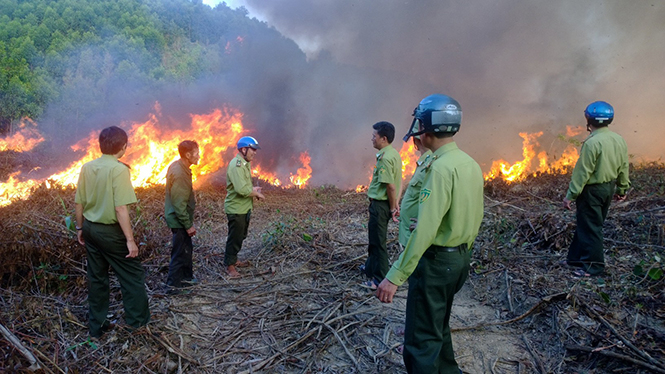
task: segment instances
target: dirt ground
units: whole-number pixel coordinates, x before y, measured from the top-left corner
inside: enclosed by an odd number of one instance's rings
[[[88,339],[85,264],[85,253],[63,221],[73,210],[73,189],[40,188],[27,200],[2,208],[0,249],[5,259],[0,265],[3,286],[0,290],[0,321],[35,356],[44,373],[405,373],[399,349],[402,342],[407,286],[401,286],[393,304],[381,304],[372,293],[358,285],[365,279],[358,269],[367,254],[367,201],[365,195],[328,186],[300,190],[263,188],[268,200],[255,205],[247,240],[239,257],[250,261],[251,266],[241,269],[242,279],[228,279],[222,264],[227,229],[222,187],[214,184],[197,189],[197,233],[194,243],[194,273],[201,283],[180,295],[166,295],[165,283],[170,255],[170,234],[163,220],[163,187],[136,189],[139,202],[131,214],[144,265],[152,318],[147,328],[131,331],[124,323],[119,283],[112,276],[109,318],[119,326],[96,341]],[[595,279],[576,279],[561,265],[574,230],[574,213],[561,211],[559,186],[565,186],[568,176],[543,177],[514,186],[491,182],[485,185],[485,216],[474,249],[469,279],[455,298],[451,323],[456,356],[463,373],[665,373],[665,295],[660,260],[664,254],[665,227],[662,223],[665,197],[662,165],[634,176],[636,189],[629,202],[613,205],[605,229],[607,275]],[[30,364],[14,343],[0,338],[0,367],[6,372],[25,372]],[[401,252],[396,240],[397,226],[391,223],[388,239],[392,262]]]

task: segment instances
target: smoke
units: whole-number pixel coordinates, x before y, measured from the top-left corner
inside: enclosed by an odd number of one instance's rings
[[[519,160],[521,153],[520,131],[543,131],[552,135],[565,133],[565,125],[584,125],[583,110],[588,103],[598,100],[608,101],[615,107],[616,115],[612,128],[626,138],[630,152],[638,157],[656,159],[665,156],[661,141],[665,132],[663,121],[665,107],[659,105],[665,86],[662,63],[665,57],[665,44],[657,42],[665,36],[665,4],[658,2],[629,2],[618,0],[536,2],[524,0],[466,2],[446,0],[399,1],[307,0],[244,0],[250,8],[260,14],[284,34],[308,47],[310,60],[331,58],[338,64],[383,72],[382,82],[370,83],[389,88],[392,94],[378,95],[370,118],[391,120],[404,130],[409,123],[408,115],[422,97],[437,92],[451,95],[461,103],[464,113],[462,129],[456,138],[459,144],[483,164],[498,158]],[[356,96],[352,82],[347,82],[349,96]]]
[[[543,142],[565,132],[566,126],[583,125],[583,108],[592,101],[606,100],[615,107],[616,116],[611,128],[627,138],[630,154],[649,159],[663,158],[665,152],[660,142],[665,136],[665,108],[661,103],[665,85],[662,63],[665,59],[664,28],[665,4],[615,0],[536,2],[526,0],[480,1],[423,0],[419,1],[385,0],[380,2],[341,0],[244,0],[252,8],[264,16],[274,28],[257,21],[233,48],[230,60],[220,58],[228,51],[209,49],[209,68],[226,63],[192,84],[169,85],[132,79],[136,66],[110,63],[118,57],[111,52],[87,47],[73,54],[67,71],[71,88],[47,109],[43,124],[55,140],[54,150],[86,136],[90,130],[125,121],[144,121],[156,101],[160,102],[165,126],[182,127],[189,123],[189,113],[205,113],[223,105],[235,106],[244,113],[243,123],[249,135],[256,136],[262,147],[256,161],[283,177],[299,168],[298,154],[307,150],[312,157],[312,185],[333,184],[344,188],[367,182],[375,151],[371,145],[372,124],[386,119],[398,128],[394,145],[398,150],[415,106],[424,97],[433,93],[445,93],[459,100],[465,114],[461,130],[455,140],[487,170],[493,159],[521,160],[522,140],[517,133],[544,131]],[[103,103],[95,112],[85,112],[87,102]],[[106,79],[85,79],[92,74],[107,74]],[[237,35],[226,35],[232,41]]]

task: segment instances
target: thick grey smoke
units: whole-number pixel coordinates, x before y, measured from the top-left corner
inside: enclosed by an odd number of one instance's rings
[[[583,108],[592,101],[605,100],[615,106],[616,116],[612,128],[627,139],[630,154],[649,159],[664,158],[665,152],[662,141],[665,136],[665,107],[662,103],[665,86],[664,64],[665,56],[665,3],[615,0],[535,2],[530,0],[480,1],[425,0],[415,1],[393,0],[380,1],[328,0],[245,0],[248,5],[259,13],[284,34],[322,52],[311,53],[310,60],[321,58],[344,66],[370,69],[377,72],[378,82],[368,78],[360,81],[376,85],[381,91],[358,87],[355,79],[338,81],[337,94],[358,100],[375,101],[366,107],[351,107],[343,113],[333,114],[324,107],[315,109],[310,115],[324,119],[332,115],[362,116],[357,133],[344,135],[352,138],[363,137],[364,143],[356,140],[350,143],[360,148],[343,148],[365,162],[371,152],[365,129],[374,120],[391,120],[405,132],[412,109],[422,97],[435,92],[446,93],[459,100],[464,110],[463,128],[456,138],[459,144],[485,165],[498,158],[516,161],[521,159],[521,131],[545,131],[544,137],[564,133],[566,125],[583,125]],[[316,90],[326,91],[324,87],[310,86],[309,96],[319,98]],[[369,98],[362,96],[371,92],[377,96]]]
[[[174,126],[187,125],[189,113],[206,113],[227,103],[245,112],[244,124],[263,146],[257,160],[285,178],[300,166],[297,156],[306,149],[312,157],[312,185],[333,184],[344,188],[367,182],[374,154],[370,139],[372,124],[385,119],[397,126],[396,149],[411,120],[411,112],[421,98],[433,93],[445,93],[459,100],[464,111],[463,125],[455,140],[487,170],[492,160],[503,158],[510,162],[521,161],[522,140],[517,133],[545,131],[541,142],[556,158],[555,135],[565,133],[566,125],[583,125],[583,108],[595,99],[613,103],[617,114],[612,128],[627,138],[630,153],[651,159],[664,158],[665,108],[661,103],[665,85],[662,63],[665,59],[665,2],[577,1],[536,2],[527,0],[479,1],[422,0],[418,1],[391,0],[373,1],[331,0],[246,0],[247,4],[265,16],[274,28],[254,26],[233,50],[228,65],[190,85],[154,87],[110,73],[103,86],[86,80],[87,70],[105,74],[108,52],[91,49],[76,53],[69,67],[70,80],[77,83],[47,110],[44,126],[68,142],[85,137],[90,129],[125,121],[143,121],[156,101],[160,101],[164,118]],[[109,103],[97,113],[79,114],[90,99]],[[76,124],[78,137],[60,130],[65,123]],[[211,66],[223,60],[210,53]],[[307,57],[293,40],[309,48]]]

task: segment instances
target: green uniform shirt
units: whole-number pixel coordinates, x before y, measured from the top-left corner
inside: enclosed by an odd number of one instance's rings
[[[113,224],[118,222],[115,211],[115,207],[138,202],[131,183],[129,168],[114,156],[105,154],[100,157],[83,165],[79,176],[75,198],[75,202],[83,206],[83,216],[89,221],[104,224]]]
[[[595,129],[582,144],[579,158],[575,166],[566,196],[568,200],[575,201],[582,191],[585,185],[606,183],[616,179],[616,194],[625,195],[626,191],[630,186],[628,155],[626,142],[621,136],[611,131],[606,127]]]
[[[368,197],[377,200],[388,200],[386,184],[393,184],[397,192],[400,192],[401,182],[402,162],[399,154],[392,145],[388,145],[379,151],[376,155],[376,164],[374,168],[372,178],[367,193]]]
[[[465,243],[470,247],[478,234],[483,215],[483,190],[484,180],[480,166],[468,155],[457,147],[456,143],[452,142],[440,147],[429,159],[426,168],[426,175],[421,188],[419,202],[418,223],[409,240],[404,251],[385,277],[395,285],[402,285],[415,269],[423,253],[432,245],[447,247],[455,247]]]
[[[416,162],[417,166],[402,198],[400,209],[399,242],[405,247],[411,235],[411,231],[409,228],[412,222],[410,218],[417,218],[418,213],[419,197],[422,183],[425,179],[426,171],[425,166],[428,165],[428,159],[432,153],[429,149]]]
[[[253,192],[253,187],[251,177],[250,163],[244,160],[243,156],[239,154],[231,161],[227,169],[227,194],[225,200],[225,212],[228,214],[245,214],[253,208],[253,197],[248,196]]]
[[[192,182],[192,174],[190,168],[185,160],[179,159],[171,164],[168,169],[166,178],[165,195],[165,218],[169,228],[177,228],[190,229],[193,225],[193,218],[196,202]]]

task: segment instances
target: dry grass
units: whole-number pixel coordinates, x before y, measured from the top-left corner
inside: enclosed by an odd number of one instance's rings
[[[74,233],[65,227],[65,217],[73,212],[73,189],[40,188],[28,199],[0,209],[2,217],[0,247],[4,260],[0,265],[0,321],[37,357],[45,372],[263,372],[364,372],[403,373],[401,358],[395,349],[400,343],[405,287],[401,287],[395,305],[382,305],[358,285],[362,279],[357,269],[366,256],[366,204],[364,195],[328,187],[299,190],[263,189],[269,199],[255,208],[248,238],[240,257],[253,263],[240,280],[226,278],[222,265],[226,228],[222,186],[208,185],[197,190],[195,273],[203,282],[188,294],[168,297],[163,292],[170,252],[170,234],[163,220],[163,186],[136,190],[139,200],[132,218],[147,274],[152,320],[147,329],[132,331],[121,325],[96,343],[88,340],[84,249],[75,242]],[[481,339],[487,329],[505,329],[505,333],[517,334],[532,359],[501,369],[496,361],[491,372],[588,372],[641,371],[665,372],[664,278],[656,279],[664,257],[665,174],[663,165],[643,165],[632,171],[634,189],[626,202],[612,206],[605,228],[608,276],[583,280],[572,279],[570,271],[559,266],[574,231],[574,214],[562,211],[560,204],[569,176],[540,176],[512,186],[495,181],[486,184],[485,218],[475,247],[472,273],[468,281],[478,302],[494,307],[498,315],[457,328]],[[0,366],[11,372],[25,370],[28,361],[6,340],[0,340]],[[112,279],[111,317],[122,323],[122,305],[118,284]],[[399,252],[392,232],[390,250],[394,259]]]

